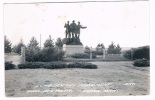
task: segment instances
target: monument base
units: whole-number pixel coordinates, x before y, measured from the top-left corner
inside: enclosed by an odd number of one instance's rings
[[[63,44],[63,51],[65,51],[65,56],[77,53],[84,53],[84,49],[83,45],[69,45]]]

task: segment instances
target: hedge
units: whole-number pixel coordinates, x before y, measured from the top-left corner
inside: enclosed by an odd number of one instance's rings
[[[9,62],[5,61],[5,70],[15,69],[15,65],[14,64],[13,65],[11,61]]]
[[[132,57],[134,57],[132,59],[136,60],[137,59],[143,59],[144,58],[149,60],[150,58],[150,47],[148,46],[143,46],[141,47],[135,48],[128,50],[124,53],[124,57],[129,58],[127,59],[131,59],[131,53],[132,55],[133,53]],[[131,52],[132,50],[132,53]]]
[[[150,66],[150,61],[146,59],[138,59],[134,61],[133,65],[136,66],[141,67]]]
[[[68,64],[60,62],[50,62],[46,63],[40,62],[26,62],[28,63],[19,64],[18,67],[20,69],[35,69],[40,68],[51,69],[55,69],[70,68],[80,68],[93,69],[97,69],[98,68],[97,65],[91,63],[79,62],[72,63]]]

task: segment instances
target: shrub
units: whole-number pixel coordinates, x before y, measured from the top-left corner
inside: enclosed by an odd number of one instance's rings
[[[31,61],[32,62],[39,61],[40,51],[36,49],[34,50],[26,50],[26,61]]]
[[[19,64],[18,67],[20,69],[32,69],[41,68],[45,65],[43,63],[35,62],[27,62],[25,63]]]
[[[15,65],[13,64],[11,63],[13,62],[5,62],[5,70],[15,69]]]
[[[150,47],[148,46],[144,46],[142,47],[134,48],[133,51],[131,48],[131,50],[127,50],[124,55],[124,57],[129,58],[127,59],[131,59],[131,54],[132,54],[134,55],[132,55],[133,59],[141,59],[145,58],[146,59],[150,59]],[[132,51],[132,53],[130,52]]]
[[[146,59],[150,59],[150,51],[149,46],[142,46],[144,47],[140,47],[135,50],[133,56],[134,59],[141,59],[145,58]]]
[[[61,61],[63,60],[63,55],[64,57],[65,52],[61,50],[57,51],[59,50],[55,50],[57,49],[53,47],[45,47],[47,48],[43,48],[42,50],[37,49],[31,50],[27,50],[26,53],[26,61],[32,62],[36,62],[40,61],[43,62],[58,61],[58,60]]]
[[[68,64],[68,68],[80,68],[93,69],[97,69],[98,68],[97,65],[89,63],[83,63],[85,62],[81,63],[78,62],[74,63]]]
[[[142,67],[146,66],[150,66],[150,61],[146,59],[138,59],[134,61],[133,65],[135,66]]]
[[[70,68],[80,68],[93,69],[97,69],[98,68],[97,65],[89,63],[78,63],[80,62],[76,63],[73,63],[67,64],[60,62],[45,62],[47,63],[39,62],[26,62],[28,63],[19,64],[18,67],[20,69],[31,69],[40,68],[51,69],[55,69]]]
[[[90,53],[76,53],[69,56],[73,58],[78,58],[89,59],[90,57]],[[92,53],[92,58],[96,58],[96,54],[94,53]]]
[[[67,68],[67,64],[59,62],[54,62],[46,64],[45,64],[43,68],[50,69],[56,69]]]
[[[63,59],[63,55],[64,57],[65,52],[61,50],[58,52],[58,50],[57,50],[53,47],[47,47],[42,50],[41,51],[39,54],[39,61],[47,62],[54,61],[59,61],[57,60],[62,61]]]
[[[123,56],[126,58],[131,59],[132,59],[131,56],[131,50],[127,50],[127,52],[126,50]]]

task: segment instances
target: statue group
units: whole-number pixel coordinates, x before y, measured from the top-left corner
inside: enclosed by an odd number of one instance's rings
[[[77,25],[74,20],[73,20],[71,24],[70,23],[68,20],[67,23],[66,22],[64,28],[66,28],[65,32],[66,36],[66,38],[67,38],[71,39],[70,38],[74,39],[79,40],[80,36],[80,30],[81,28],[84,29],[88,27],[84,27],[81,25],[80,24],[79,20]]]

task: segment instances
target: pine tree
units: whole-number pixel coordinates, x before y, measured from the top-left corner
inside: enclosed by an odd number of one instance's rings
[[[13,46],[13,52],[20,54],[21,54],[21,47],[24,46],[25,46],[22,39],[21,39],[19,43],[18,44]]]
[[[38,61],[39,60],[39,56],[40,48],[38,45],[39,44],[35,38],[36,37],[32,37],[29,44],[28,45],[26,49],[26,60],[29,61]]]
[[[62,39],[60,38],[58,38],[55,44],[58,48],[62,49],[63,45]]]
[[[114,42],[113,42],[109,45],[108,49],[107,53],[108,51],[108,54],[116,54],[116,49],[115,51],[116,45],[115,47]]]
[[[121,49],[118,43],[116,47],[116,52],[117,54],[121,54]]]
[[[12,45],[10,41],[8,40],[6,36],[5,35],[4,40],[5,52],[6,53],[10,53],[11,51],[11,45]]]
[[[54,47],[54,44],[52,38],[51,40],[51,36],[48,37],[50,38],[46,40],[44,44],[44,47]]]

